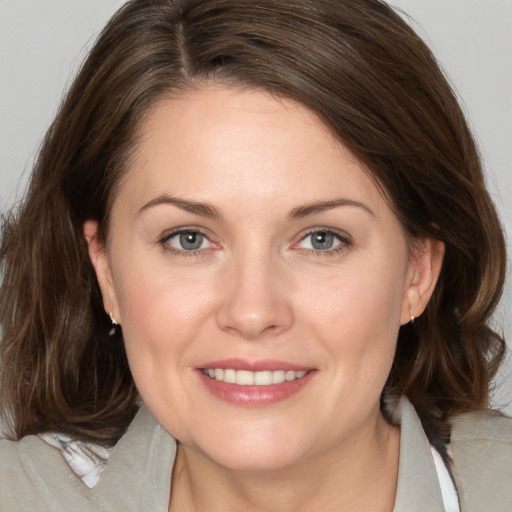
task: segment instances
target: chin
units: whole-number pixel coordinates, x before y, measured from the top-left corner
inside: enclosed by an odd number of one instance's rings
[[[217,464],[231,471],[244,472],[270,472],[282,470],[300,462],[301,458],[300,454],[295,454],[284,452],[279,448],[271,451],[264,450],[260,450],[258,446],[250,450],[233,450],[227,453],[220,453],[216,452],[209,455],[210,459]]]
[[[277,435],[271,436],[268,431],[261,435],[255,432],[245,435],[227,435],[220,437],[211,437],[204,443],[199,443],[195,446],[213,462],[227,469],[234,471],[271,471],[283,469],[301,460],[304,456],[304,445],[289,437],[284,437]]]

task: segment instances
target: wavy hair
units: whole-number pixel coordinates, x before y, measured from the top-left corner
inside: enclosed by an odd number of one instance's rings
[[[444,242],[446,251],[439,282],[423,316],[400,329],[394,363],[382,396],[409,396],[432,442],[440,449],[449,435],[449,418],[454,414],[486,408],[490,383],[506,351],[503,339],[491,329],[488,322],[502,291],[506,263],[505,246],[500,223],[484,182],[480,158],[455,94],[426,45],[392,8],[378,0],[132,0],[122,7],[103,30],[66,96],[40,150],[26,195],[20,206],[4,217],[0,250],[2,281],[0,292],[0,320],[3,331],[0,356],[0,407],[14,438],[50,430],[109,445],[122,435],[138,408],[138,396],[125,355],[121,330],[109,338],[109,325],[81,229],[87,219],[97,219],[103,240],[108,232],[109,210],[119,182],[137,144],[136,131],[150,108],[162,98],[213,80],[229,86],[253,88],[298,101],[317,114],[329,129],[363,163],[383,191],[409,238],[427,236]]]

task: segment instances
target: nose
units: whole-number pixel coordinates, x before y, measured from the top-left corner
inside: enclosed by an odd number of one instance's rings
[[[290,299],[290,291],[284,270],[279,268],[278,264],[273,264],[270,257],[254,257],[248,258],[243,258],[238,263],[230,265],[230,269],[224,276],[223,291],[221,292],[222,300],[217,311],[216,319],[219,327],[223,330],[247,340],[257,340],[286,331],[293,324],[293,312]]]

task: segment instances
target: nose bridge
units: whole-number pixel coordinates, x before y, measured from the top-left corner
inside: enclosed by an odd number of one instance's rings
[[[247,339],[255,339],[271,332],[279,332],[289,327],[292,320],[291,306],[287,300],[287,295],[280,287],[280,282],[284,280],[284,270],[278,257],[269,250],[261,247],[255,248],[247,248],[232,258],[226,277],[226,287],[218,313],[218,322],[220,327]]]

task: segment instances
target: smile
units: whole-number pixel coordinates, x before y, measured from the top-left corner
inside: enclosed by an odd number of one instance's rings
[[[206,363],[203,367],[198,368],[196,373],[205,387],[211,394],[225,402],[238,406],[251,407],[265,407],[286,400],[297,394],[313,380],[318,373],[316,369],[297,366],[286,362],[271,360],[261,361],[251,361],[233,359]]]
[[[201,369],[202,373],[211,379],[229,384],[235,384],[241,386],[269,386],[275,384],[280,384],[297,380],[303,378],[308,372],[304,370],[298,371],[289,370],[259,371],[254,372],[246,370],[225,369],[215,368],[209,368],[207,369]]]

